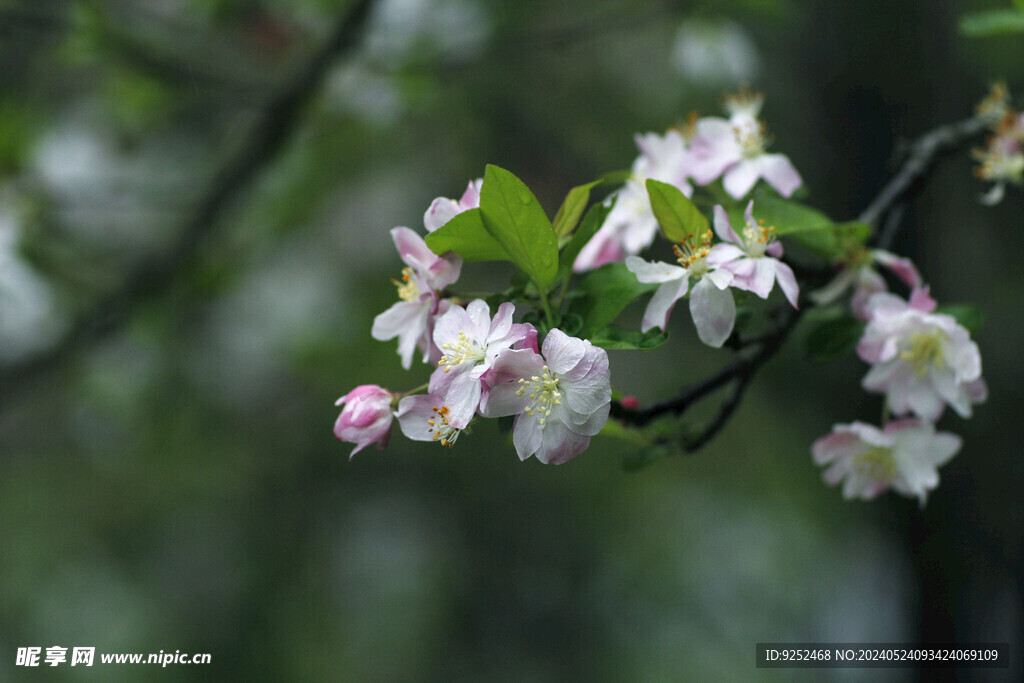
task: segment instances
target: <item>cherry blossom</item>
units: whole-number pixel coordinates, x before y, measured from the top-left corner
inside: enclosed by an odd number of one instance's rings
[[[884,277],[874,268],[875,263],[884,266],[912,289],[919,288],[923,285],[923,281],[916,267],[911,260],[880,249],[865,249],[861,248],[848,256],[839,272],[831,282],[820,289],[810,293],[809,296],[816,305],[827,305],[837,300],[852,287],[851,308],[858,320],[867,321],[869,317],[867,303],[874,293],[889,291]]]
[[[492,321],[489,308],[483,300],[475,299],[467,307],[453,306],[436,321],[433,334],[434,343],[443,354],[438,363],[439,367],[431,376],[429,393],[443,397],[443,403],[448,409],[447,420],[453,427],[464,429],[475,413],[480,402],[481,390],[480,378],[492,365],[499,353],[526,338],[533,327],[527,324],[513,323],[514,305],[509,302],[501,303]]]
[[[1018,185],[1024,184],[1024,114],[1009,110],[994,126],[994,133],[989,139],[984,149],[974,150],[973,155],[980,165],[975,169],[975,173],[980,179],[993,182],[993,187],[981,199],[982,203],[989,205],[998,204],[1003,198],[1007,183]]]
[[[467,188],[459,200],[442,197],[435,198],[424,215],[424,226],[428,233],[436,230],[444,225],[455,216],[467,210],[479,207],[481,191],[483,180],[480,178],[469,182]]]
[[[786,155],[766,153],[769,142],[765,125],[758,117],[763,101],[762,95],[744,91],[726,101],[730,118],[705,117],[696,122],[696,134],[691,144],[694,161],[690,171],[697,185],[707,185],[722,176],[724,189],[735,199],[740,199],[748,194],[760,178],[764,179],[783,196],[788,197],[803,184],[801,177]]]
[[[733,274],[722,266],[734,257],[723,245],[711,246],[712,233],[709,229],[698,242],[691,240],[675,248],[679,266],[661,262],[649,262],[637,257],[626,258],[626,267],[637,276],[638,281],[646,283],[662,283],[649,302],[642,319],[641,329],[645,332],[655,327],[665,329],[675,302],[690,292],[690,309],[699,337],[705,344],[717,348],[722,346],[733,330],[736,312],[732,293],[727,290],[733,280]],[[690,279],[696,284],[689,289]]]
[[[835,425],[831,434],[816,441],[811,448],[815,464],[828,467],[822,476],[829,485],[843,484],[843,496],[847,499],[871,499],[889,489],[910,497],[917,497],[924,506],[928,492],[934,489],[939,483],[938,467],[946,463],[961,449],[961,439],[956,435],[935,431],[934,424],[916,419],[906,419],[891,422],[882,429],[860,422]]]
[[[775,238],[773,226],[764,227],[763,221],[755,222],[753,215],[753,201],[750,201],[745,212],[745,225],[741,235],[735,231],[723,207],[717,205],[713,208],[715,232],[726,244],[718,245],[724,262],[722,267],[733,274],[732,286],[752,292],[762,298],[767,298],[776,281],[789,302],[794,308],[798,307],[799,288],[793,270],[780,260],[784,248]]]
[[[611,399],[610,376],[607,353],[587,340],[570,337],[555,327],[546,335],[540,354],[530,347],[503,351],[482,378],[487,388],[481,402],[481,412],[488,417],[516,415],[513,430],[513,445],[522,461],[535,454],[542,463],[557,464],[567,462],[586,449],[592,436],[598,433],[607,421]]]
[[[345,405],[334,426],[334,434],[339,440],[357,444],[350,454],[350,458],[370,444],[377,443],[379,449],[384,449],[389,439],[393,416],[392,403],[395,397],[392,393],[376,385],[360,385],[337,401],[336,405]]]
[[[418,346],[426,362],[437,359],[441,355],[432,344],[432,334],[434,319],[446,311],[450,303],[441,299],[439,291],[458,280],[463,260],[456,253],[440,257],[432,252],[421,237],[407,227],[395,227],[390,233],[401,258],[406,265],[402,272],[401,280],[395,282],[400,300],[375,318],[371,331],[372,338],[382,341],[399,337],[398,353],[402,359],[402,366],[407,369],[411,366],[414,351]]]
[[[879,293],[871,296],[867,307],[870,319],[857,349],[861,359],[873,365],[861,383],[866,390],[885,394],[889,408],[897,415],[912,413],[926,420],[938,420],[946,403],[962,417],[971,417],[973,404],[983,402],[987,396],[987,389],[981,377],[981,359],[978,347],[970,338],[969,332],[950,315],[933,313],[937,303],[930,297],[927,287],[913,291],[909,302],[889,293]]]
[[[450,424],[450,411],[441,397],[431,394],[402,397],[395,415],[398,420],[401,431],[409,439],[420,441],[432,441],[448,447],[453,447],[462,430]]]
[[[648,178],[675,185],[688,197],[692,194],[692,187],[687,181],[691,160],[686,140],[679,130],[671,129],[662,136],[654,133],[636,136],[635,141],[641,153],[634,162],[630,177],[615,195],[615,204],[601,227],[580,252],[574,264],[574,270],[578,272],[589,270],[611,262],[621,262],[626,256],[637,254],[652,243],[658,231],[658,224],[651,207],[645,183]]]

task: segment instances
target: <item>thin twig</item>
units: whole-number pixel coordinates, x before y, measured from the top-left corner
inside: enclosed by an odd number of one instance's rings
[[[84,314],[78,317],[57,343],[0,370],[0,405],[14,393],[62,362],[73,352],[108,335],[121,327],[143,304],[164,292],[186,266],[195,262],[201,244],[216,224],[218,218],[231,203],[285,147],[303,108],[314,93],[334,60],[357,46],[374,0],[359,0],[339,23],[331,36],[297,75],[269,99],[246,141],[226,162],[213,177],[208,189],[178,231],[178,238],[172,248],[137,265],[118,289],[103,297]]]
[[[917,190],[931,169],[938,156],[956,149],[967,140],[980,134],[991,122],[991,117],[980,115],[962,121],[939,127],[925,134],[911,144],[905,161],[895,176],[882,188],[877,196],[860,215],[858,220],[871,225],[876,229],[885,213],[897,203],[908,198]]]

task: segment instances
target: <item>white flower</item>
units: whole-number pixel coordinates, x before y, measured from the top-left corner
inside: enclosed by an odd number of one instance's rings
[[[707,231],[697,246],[687,245],[675,247],[679,266],[661,262],[649,262],[634,256],[626,258],[626,267],[637,276],[638,281],[646,283],[661,283],[648,304],[642,319],[642,332],[657,327],[664,330],[676,301],[690,293],[690,309],[699,337],[705,344],[717,348],[722,346],[733,330],[736,312],[734,299],[728,288],[733,281],[733,274],[723,266],[735,256],[722,245],[711,246],[711,232]],[[688,285],[691,277],[695,283],[691,290]]]
[[[883,430],[861,422],[844,425],[835,425],[831,434],[816,441],[811,448],[815,464],[829,466],[822,476],[830,486],[843,482],[843,496],[847,499],[871,499],[890,488],[906,496],[918,498],[923,506],[929,491],[940,483],[937,468],[950,460],[961,448],[961,439],[953,434],[937,432],[930,422],[912,419],[890,422]]]
[[[693,154],[692,176],[697,185],[707,185],[722,176],[724,189],[735,199],[741,199],[751,190],[759,179],[763,178],[782,195],[788,197],[802,185],[802,179],[788,158],[781,154],[770,154],[765,151],[769,142],[764,124],[758,117],[763,101],[762,96],[744,91],[727,100],[727,108],[731,116],[728,120],[715,117],[702,118],[696,122],[696,135],[690,144]]]
[[[390,233],[401,258],[408,266],[402,270],[402,281],[395,281],[400,301],[375,318],[371,332],[374,339],[384,341],[395,337],[399,338],[398,352],[406,369],[410,368],[414,351],[418,345],[427,363],[435,355],[439,356],[432,344],[432,330],[435,317],[445,312],[450,303],[440,298],[439,291],[457,280],[460,273],[462,260],[456,253],[441,257],[432,252],[421,237],[407,227],[396,227]]]
[[[752,292],[763,299],[767,298],[776,281],[793,308],[798,308],[799,287],[792,269],[780,260],[784,247],[775,239],[773,227],[755,223],[752,213],[754,201],[750,201],[745,212],[745,226],[741,235],[734,230],[724,208],[718,205],[714,207],[714,224],[717,235],[727,244],[719,245],[722,256],[726,261],[723,267],[733,274],[732,286],[741,289]]]
[[[543,342],[542,355],[533,348],[503,351],[483,379],[488,388],[481,403],[481,412],[488,417],[515,415],[513,443],[520,458],[524,460],[534,455],[545,464],[562,464],[587,449],[591,437],[602,429],[608,418],[611,397],[610,376],[607,353],[586,340],[570,337],[556,328],[549,332]]]
[[[885,394],[890,409],[897,415],[912,413],[926,420],[937,420],[948,403],[961,417],[970,417],[973,403],[981,403],[988,395],[982,376],[980,351],[967,332],[952,316],[933,313],[936,304],[925,289],[914,290],[909,302],[889,293],[877,293],[870,298],[868,305],[870,320],[858,345],[858,353],[864,361],[873,365],[861,383],[866,390]]]
[[[653,213],[645,183],[648,178],[674,185],[688,197],[692,194],[692,187],[687,181],[691,159],[686,141],[680,131],[671,129],[662,136],[652,133],[635,136],[636,144],[641,153],[634,162],[631,176],[615,196],[615,204],[600,228],[580,252],[574,264],[574,270],[578,272],[589,270],[611,262],[621,262],[626,256],[637,254],[652,243],[658,231],[658,223]]]
[[[447,419],[450,424],[459,429],[465,428],[476,412],[481,396],[481,377],[493,364],[499,353],[525,338],[533,328],[530,324],[513,323],[514,304],[507,302],[501,303],[492,321],[489,308],[483,300],[475,299],[465,308],[454,306],[436,320],[433,335],[434,342],[443,355],[438,362],[439,367],[430,378],[429,393],[441,397],[443,403],[448,409]]]
[[[860,249],[846,258],[842,268],[831,282],[820,289],[810,293],[809,296],[814,303],[821,306],[834,302],[852,287],[853,291],[850,303],[852,311],[857,319],[864,321],[869,319],[867,304],[873,294],[889,291],[885,280],[873,267],[876,263],[885,267],[912,289],[923,287],[923,281],[916,267],[911,260],[880,249]]]

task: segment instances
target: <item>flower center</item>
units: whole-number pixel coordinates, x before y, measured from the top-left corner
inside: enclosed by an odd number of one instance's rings
[[[462,431],[449,425],[448,416],[450,411],[447,406],[436,407],[435,405],[432,409],[435,414],[435,416],[427,420],[428,430],[433,441],[439,441],[442,446],[453,447],[455,442]]]
[[[744,121],[733,126],[733,133],[744,157],[749,159],[757,157],[765,153],[765,148],[767,144],[766,133],[766,128],[763,122],[750,117],[749,121]]]
[[[538,418],[538,422],[542,427],[546,422],[546,418],[550,416],[554,407],[562,404],[562,394],[558,389],[559,379],[555,374],[550,372],[549,367],[544,365],[540,376],[535,375],[528,379],[524,378],[519,379],[520,388],[515,392],[519,396],[527,395],[531,402],[524,410],[527,415]]]
[[[981,163],[975,170],[975,175],[984,180],[1008,180],[1016,182],[1020,182],[1024,176],[1024,153],[1019,152],[1011,153],[999,148],[994,148],[987,150],[974,150],[974,156]]]
[[[874,481],[889,482],[895,477],[897,470],[892,448],[876,446],[854,457],[852,465],[857,473]]]
[[[742,237],[744,244],[746,253],[752,257],[759,257],[763,256],[767,248],[775,238],[775,230],[774,226],[765,226],[763,220],[758,220],[757,225],[748,222],[743,231]]]
[[[485,351],[468,336],[465,331],[459,331],[457,340],[445,342],[441,348],[445,355],[438,361],[438,365],[445,368],[446,373],[453,367],[465,362],[471,362],[475,364],[485,359]]]
[[[939,329],[931,332],[916,333],[910,337],[908,348],[901,351],[900,358],[912,364],[917,374],[922,377],[926,375],[933,366],[940,369],[944,367],[943,346],[947,335]]]
[[[708,271],[708,267],[705,261],[710,252],[713,233],[709,229],[701,237],[699,243],[696,235],[689,235],[685,241],[672,247],[679,263],[687,270],[689,275],[698,279]]]
[[[402,276],[401,281],[392,279],[392,281],[397,287],[399,299],[408,302],[412,302],[418,299],[420,292],[418,287],[412,277],[413,271],[411,267],[405,267],[402,271]]]

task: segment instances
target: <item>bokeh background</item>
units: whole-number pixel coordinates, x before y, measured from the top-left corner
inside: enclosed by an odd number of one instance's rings
[[[764,91],[775,150],[788,153],[808,183],[808,201],[838,219],[856,217],[891,174],[901,142],[968,115],[995,78],[1024,93],[1024,35],[969,39],[956,31],[960,15],[1005,0],[723,0],[375,0],[364,19],[337,33],[356,3],[343,0],[3,0],[0,4],[0,680],[97,680],[877,680],[877,671],[755,671],[754,644],[760,641],[1010,642],[1011,670],[945,672],[950,680],[1021,679],[1022,483],[1022,192],[1011,189],[1001,206],[984,208],[967,149],[942,161],[908,211],[902,249],[916,259],[940,302],[976,302],[986,319],[977,336],[992,397],[969,422],[947,414],[940,426],[965,440],[925,508],[891,494],[870,503],[845,502],[811,462],[809,445],[837,422],[878,419],[879,402],[858,389],[864,366],[852,356],[825,365],[807,361],[799,333],[757,379],[728,429],[705,450],[626,473],[629,442],[602,438],[573,463],[558,467],[518,461],[507,436],[484,424],[450,450],[395,438],[388,450],[359,453],[333,439],[334,401],[360,383],[407,388],[426,380],[427,367],[401,370],[393,343],[370,339],[370,322],[395,299],[390,279],[401,270],[387,231],[398,224],[422,229],[422,213],[436,195],[455,196],[491,162],[519,174],[552,212],[569,187],[631,164],[635,132],[662,131],[694,111],[717,113],[722,95],[744,82]],[[652,401],[713,370],[728,354],[702,351],[681,318],[668,345],[654,352],[610,354],[616,387]],[[98,652],[209,652],[210,666],[16,669],[18,646],[95,646]],[[887,670],[886,680],[935,680],[935,672]],[[469,282],[490,283],[491,269],[466,267]]]

